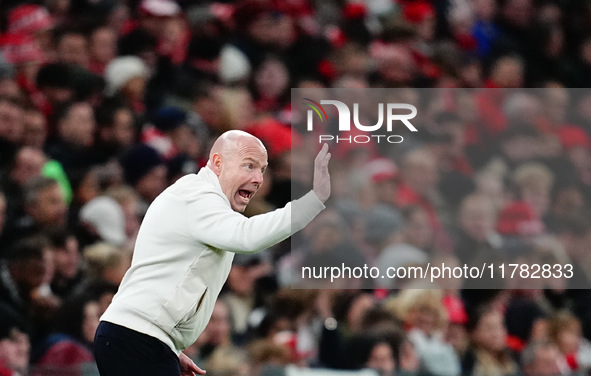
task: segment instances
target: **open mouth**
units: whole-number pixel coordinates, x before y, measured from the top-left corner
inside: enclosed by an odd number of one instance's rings
[[[241,189],[238,192],[239,196],[243,198],[243,199],[250,200],[250,199],[254,194],[254,192],[249,190]]]

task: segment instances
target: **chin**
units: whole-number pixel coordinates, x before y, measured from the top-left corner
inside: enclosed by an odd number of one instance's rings
[[[247,206],[248,205],[232,205],[232,209],[237,212],[242,213],[244,212]]]

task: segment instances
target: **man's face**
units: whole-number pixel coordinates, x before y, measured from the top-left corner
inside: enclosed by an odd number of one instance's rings
[[[383,343],[376,344],[370,352],[370,356],[366,364],[366,366],[372,369],[381,371],[385,374],[390,374],[395,370],[396,366],[392,349],[388,343],[382,342]]]
[[[20,142],[20,138],[22,134],[22,128],[23,111],[19,106],[8,100],[0,100],[0,136],[11,141]]]
[[[19,151],[16,157],[15,165],[11,172],[11,177],[13,181],[22,186],[29,180],[34,177],[39,176],[43,167],[46,162],[46,158],[42,151],[27,147]]]
[[[523,64],[519,61],[511,57],[503,57],[495,65],[492,76],[495,83],[502,88],[517,88],[523,86]]]
[[[103,27],[96,30],[92,35],[90,41],[90,53],[95,60],[102,63],[107,63],[117,55],[117,35],[115,31],[108,27]]]
[[[403,177],[406,182],[409,186],[421,194],[428,195],[437,185],[439,181],[439,175],[437,167],[437,161],[430,155],[423,154],[410,157],[408,161],[404,164]]]
[[[210,321],[206,329],[210,343],[213,343],[217,345],[223,344],[229,339],[230,335],[230,323],[228,309],[225,304],[218,301],[215,305]]]
[[[480,199],[473,199],[464,203],[460,210],[460,225],[463,231],[472,238],[483,243],[494,230],[496,221],[496,217],[494,209],[490,202],[484,202],[485,198]]]
[[[39,192],[37,203],[32,205],[28,209],[29,213],[37,223],[43,226],[52,225],[60,226],[65,224],[67,217],[67,205],[64,199],[61,191],[59,185],[55,184]]]
[[[44,117],[40,112],[30,111],[24,114],[24,125],[23,144],[29,146],[40,149],[44,146],[47,134],[47,126],[46,121]]]
[[[548,344],[537,349],[536,354],[535,361],[525,369],[525,374],[529,376],[531,375],[542,376],[559,375],[561,374],[560,359],[561,354],[556,346],[552,344]]]
[[[544,215],[546,213],[551,202],[551,185],[542,183],[538,184],[531,183],[522,188],[521,192],[523,200],[531,205],[540,215]]]
[[[134,186],[136,190],[140,195],[143,198],[149,202],[151,202],[165,189],[167,184],[166,180],[167,168],[163,165],[159,165],[153,169],[139,180]]]
[[[95,121],[92,107],[87,103],[81,102],[73,105],[68,114],[60,123],[60,132],[61,137],[71,144],[81,146],[91,146],[94,141]]]
[[[11,269],[12,277],[23,293],[27,294],[42,285],[46,281],[52,279],[53,275],[53,261],[51,251],[48,249],[44,249],[42,258],[31,258],[17,262],[15,266]]]
[[[531,0],[511,0],[507,1],[502,10],[503,17],[512,24],[521,27],[525,27],[529,25],[532,18],[532,12],[533,6]]]
[[[55,249],[54,251],[55,273],[66,278],[74,278],[78,272],[80,261],[80,253],[78,249],[78,242],[76,238],[72,236],[67,239],[64,247]]]
[[[134,123],[132,112],[126,109],[121,109],[116,112],[114,117],[114,121],[112,127],[112,140],[119,145],[124,146],[129,146],[133,144],[135,134]]]
[[[70,34],[63,37],[57,46],[58,56],[59,60],[66,63],[86,67],[88,60],[88,48],[86,38],[81,34]]]
[[[84,314],[82,326],[82,335],[85,340],[89,342],[93,341],[96,330],[99,324],[100,312],[100,307],[99,303],[95,301],[90,301],[92,302],[88,302],[84,308]]]
[[[0,363],[2,363],[8,367],[17,370],[24,370],[27,368],[29,360],[30,344],[28,335],[13,327],[9,337],[0,340]]]
[[[230,148],[216,159],[214,160],[215,170],[218,176],[222,190],[229,200],[233,210],[239,212],[243,212],[248,204],[263,182],[263,175],[267,166],[267,152],[260,142],[255,138],[246,138],[238,142],[236,147]]]
[[[491,311],[493,312],[486,313],[480,320],[475,330],[472,335],[475,343],[479,346],[491,351],[500,351],[504,349],[506,345],[506,339],[507,333],[505,328],[502,314],[496,311]]]

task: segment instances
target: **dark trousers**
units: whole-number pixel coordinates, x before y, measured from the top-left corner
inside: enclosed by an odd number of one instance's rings
[[[155,338],[118,325],[103,321],[99,325],[95,335],[94,348],[96,362],[101,376],[128,376],[132,375],[153,376],[181,376],[179,358],[166,344]]]

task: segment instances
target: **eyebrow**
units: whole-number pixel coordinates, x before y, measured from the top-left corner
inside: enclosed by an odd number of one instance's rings
[[[258,165],[260,165],[259,161],[255,160],[256,159],[249,157],[247,157],[242,160],[245,162],[252,162]],[[261,167],[266,168],[268,166],[268,162]]]

